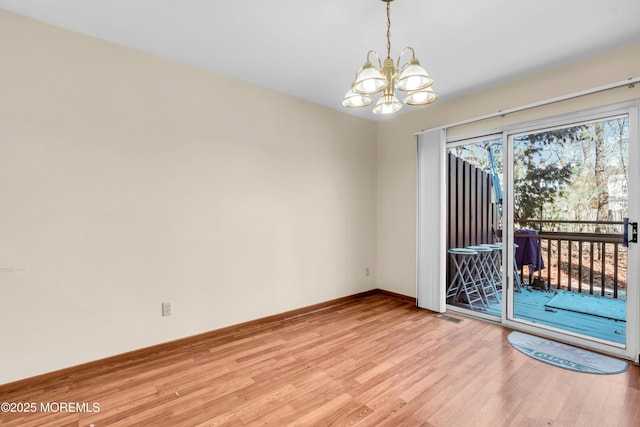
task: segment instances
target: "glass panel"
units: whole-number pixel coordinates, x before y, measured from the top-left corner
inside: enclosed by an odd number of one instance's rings
[[[628,115],[565,127],[518,135],[513,138],[514,235],[515,261],[521,286],[514,286],[514,318],[624,345],[626,330],[627,250],[622,245],[622,221],[628,214],[628,159],[629,125]]]
[[[502,234],[502,157],[503,145],[502,138],[497,139],[485,139],[463,145],[448,148],[447,263],[447,304],[500,317],[502,316],[502,246],[500,242]]]

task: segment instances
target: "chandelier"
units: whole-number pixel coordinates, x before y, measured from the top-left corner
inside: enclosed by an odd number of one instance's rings
[[[351,108],[366,107],[374,102],[372,95],[383,92],[373,109],[374,114],[391,114],[400,110],[402,105],[396,96],[396,90],[407,92],[403,99],[405,104],[413,106],[425,105],[434,102],[438,97],[431,87],[433,80],[419,62],[412,47],[406,47],[401,51],[395,64],[390,55],[391,48],[390,35],[390,3],[394,0],[381,0],[386,3],[387,25],[387,57],[382,65],[380,58],[376,52],[371,49],[367,54],[367,59],[363,66],[356,72],[356,77],[349,90],[342,101],[343,106]],[[412,56],[408,62],[400,66],[400,60],[405,52],[410,52]],[[377,69],[372,62],[372,56],[377,60]]]

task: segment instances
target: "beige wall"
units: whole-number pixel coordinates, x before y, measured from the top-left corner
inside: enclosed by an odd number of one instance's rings
[[[416,140],[414,133],[426,129],[442,126],[549,99],[627,79],[640,76],[640,44],[636,44],[577,63],[540,74],[510,82],[470,95],[446,101],[442,101],[379,124],[378,135],[378,287],[384,289],[410,296],[416,296]],[[553,115],[640,97],[640,83],[633,88],[623,87],[618,89],[498,118],[452,130],[451,134],[466,134]]]
[[[246,84],[0,11],[0,302],[0,361],[0,383],[6,382],[376,288],[376,124]],[[161,318],[161,301],[173,301],[175,315]],[[248,105],[240,101],[250,95],[254,98]]]

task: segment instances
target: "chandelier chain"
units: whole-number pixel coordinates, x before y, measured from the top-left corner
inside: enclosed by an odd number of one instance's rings
[[[391,45],[390,38],[391,34],[390,29],[391,24],[390,15],[390,3],[388,0],[387,5],[387,50],[388,54],[387,57],[390,57]]]

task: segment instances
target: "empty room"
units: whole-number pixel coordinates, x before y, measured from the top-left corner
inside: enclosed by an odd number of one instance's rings
[[[640,2],[630,0],[543,2],[411,0],[294,1],[0,0],[0,426],[346,426],[636,426],[640,425],[640,252],[637,241],[640,193]]]

